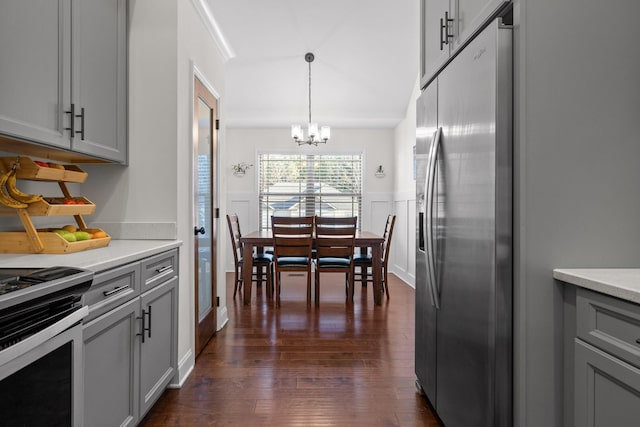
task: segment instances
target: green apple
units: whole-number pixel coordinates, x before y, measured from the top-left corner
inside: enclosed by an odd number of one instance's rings
[[[67,234],[62,234],[61,236],[66,240],[69,242],[74,242],[77,240],[75,235],[72,233],[67,232]]]
[[[55,229],[57,230],[53,230],[53,232],[62,236],[63,236],[70,233],[69,231],[62,229]]]
[[[73,233],[72,233],[77,241],[82,241],[91,239],[91,235],[89,233],[82,231],[77,231]]]

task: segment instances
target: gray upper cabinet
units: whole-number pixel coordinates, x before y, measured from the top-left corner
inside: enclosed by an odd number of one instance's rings
[[[0,64],[0,135],[17,140],[32,142],[84,154],[101,159],[124,163],[127,158],[127,0],[22,0],[18,2],[10,0],[0,0],[0,54],[3,58]]]
[[[63,128],[69,125],[69,118],[63,112],[71,105],[71,27],[70,23],[71,0],[20,0],[0,0],[0,76],[0,134],[13,138],[35,141],[62,148],[70,148],[70,133]]]
[[[453,15],[451,11],[449,0],[421,0],[421,38],[420,65],[421,87],[426,86],[431,77],[435,75],[440,66],[444,65],[448,59],[453,45],[452,41],[452,37],[447,37],[446,30],[450,36],[453,29],[450,21],[445,24],[445,19],[452,19]],[[455,0],[451,0],[451,3],[455,3]]]
[[[423,89],[458,51],[468,43],[487,23],[493,19],[509,4],[511,0],[421,0],[421,33],[420,56],[420,84]]]
[[[127,135],[127,94],[126,87],[127,65],[127,54],[126,27],[127,7],[126,0],[76,0],[72,3],[73,53],[72,88],[72,102],[75,111],[74,134],[72,142],[72,150],[105,159],[121,162],[126,162],[127,147],[126,143]]]

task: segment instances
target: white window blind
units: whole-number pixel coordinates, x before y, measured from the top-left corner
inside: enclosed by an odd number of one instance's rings
[[[288,154],[260,153],[259,158],[259,201],[260,229],[269,229],[271,225],[271,216],[306,216],[310,215],[342,217],[347,216],[358,216],[358,229],[360,225],[362,202],[362,154]]]

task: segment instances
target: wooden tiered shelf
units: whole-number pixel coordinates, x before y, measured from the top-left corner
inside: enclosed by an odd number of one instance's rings
[[[40,201],[29,204],[28,208],[20,209],[15,209],[0,205],[0,215],[5,216],[18,215],[25,231],[14,231],[0,232],[0,253],[34,253],[57,254],[70,253],[107,246],[111,240],[110,236],[74,242],[69,242],[51,228],[36,229],[31,218],[37,216],[73,216],[79,230],[92,234],[104,231],[100,229],[88,228],[82,215],[88,215],[94,213],[96,206],[91,201],[83,197],[73,197],[67,187],[66,182],[83,183],[86,179],[88,174],[74,165],[61,165],[65,168],[42,167],[27,157],[2,157],[0,161],[0,169],[3,173],[16,166],[16,178],[26,180],[57,182],[62,192],[64,197],[45,197]],[[73,204],[63,204],[64,200],[71,200],[81,203]]]

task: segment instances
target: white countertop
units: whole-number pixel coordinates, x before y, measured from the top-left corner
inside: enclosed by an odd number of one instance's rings
[[[565,282],[635,303],[640,304],[640,269],[624,269],[620,268],[602,269],[553,269],[553,276],[554,278]]]
[[[181,246],[183,241],[177,240],[111,240],[108,246],[100,248],[65,254],[0,254],[0,268],[41,268],[56,266],[67,266],[87,269],[97,272],[135,261]]]

